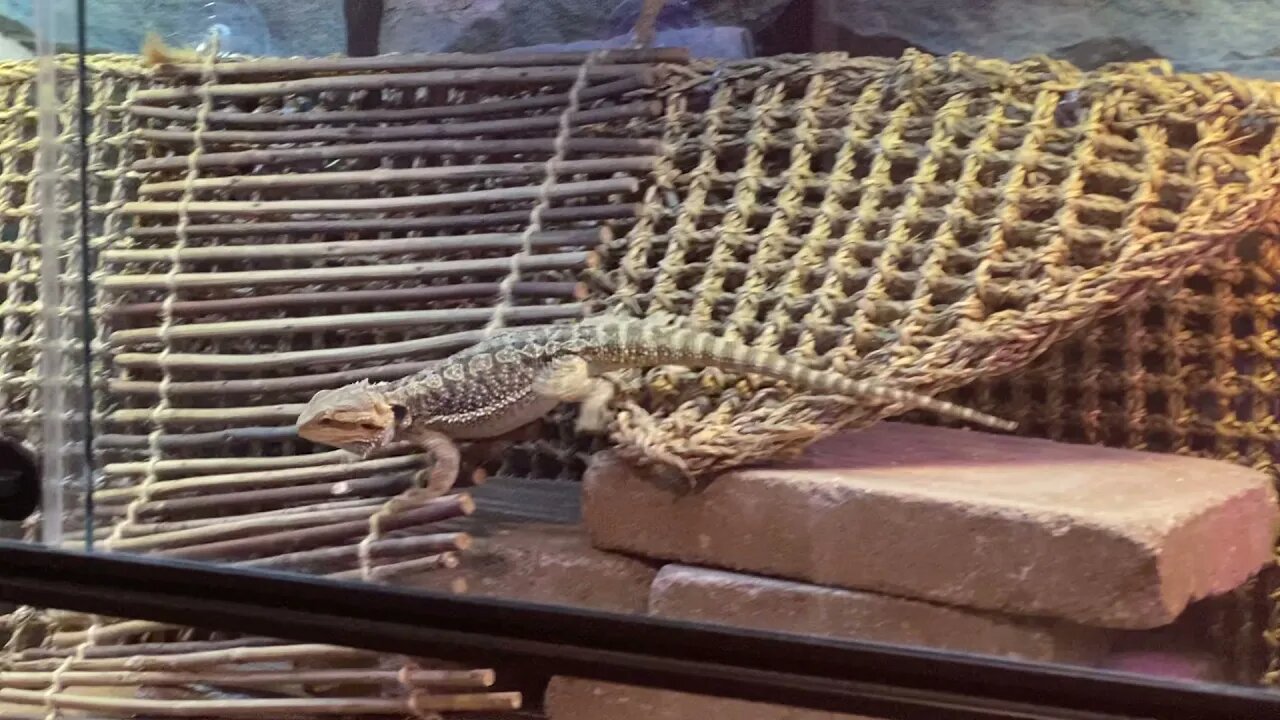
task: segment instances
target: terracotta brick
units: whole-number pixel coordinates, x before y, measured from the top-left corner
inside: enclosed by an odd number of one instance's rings
[[[616,612],[645,613],[649,589],[657,568],[643,561],[592,548],[582,527],[547,523],[519,523],[507,524],[488,522],[482,527],[461,525],[457,527],[473,533],[474,546],[459,554],[460,564],[457,569],[432,571],[414,579],[413,585],[420,588],[446,590],[458,579],[465,580],[467,594],[583,607]]]
[[[1125,628],[1149,628],[1169,623],[1193,600],[1226,591],[1242,583],[1270,560],[1280,515],[1271,481],[1262,473],[1224,462],[897,423],[882,423],[862,431],[832,436],[790,463],[727,473],[699,492],[677,494],[609,455],[597,456],[585,478],[583,515],[595,546],[651,557],[1015,614],[1058,617],[1083,624]]]
[[[1109,648],[1108,632],[1058,621],[1033,621],[986,612],[959,609],[921,601],[697,567],[668,565],[657,574],[650,596],[649,611],[653,615],[675,619],[709,622],[747,628],[964,651],[1039,661],[1090,663],[1101,661]]]
[[[546,714],[549,720],[708,720],[721,718],[735,720],[875,720],[866,716],[822,712],[776,705],[595,681],[557,675],[548,685],[545,702]]]

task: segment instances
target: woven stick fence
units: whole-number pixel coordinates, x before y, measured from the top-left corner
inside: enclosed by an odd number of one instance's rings
[[[453,57],[409,56],[371,66],[365,61],[208,63],[199,74],[190,66],[163,66],[154,77],[176,84],[130,92],[118,107],[133,198],[107,214],[98,261],[105,392],[101,406],[103,487],[96,492],[97,537],[109,549],[145,550],[173,556],[288,566],[436,550],[443,566],[470,541],[465,535],[427,532],[413,542],[394,533],[473,509],[465,494],[389,514],[381,500],[409,490],[425,458],[412,455],[346,463],[342,453],[313,453],[294,437],[293,419],[313,392],[364,377],[396,377],[478,340],[501,302],[502,323],[543,323],[582,317],[580,274],[612,231],[601,221],[624,219],[635,210],[626,200],[656,163],[657,142],[607,130],[659,112],[657,102],[629,97],[657,81],[654,60],[680,53],[627,51],[600,56],[564,55]],[[273,129],[240,131],[245,123]]]
[[[435,525],[476,509],[465,492],[424,500],[415,495],[416,478],[430,458],[410,454],[362,461],[297,442],[292,425],[301,403],[317,390],[361,378],[404,375],[507,324],[543,323],[583,316],[581,274],[612,234],[605,222],[634,217],[639,178],[653,169],[659,144],[619,131],[634,119],[659,112],[656,103],[629,97],[657,81],[652,61],[681,53],[447,57],[463,69],[437,69],[438,56],[397,58],[398,65],[366,68],[363,61],[312,63],[240,64],[204,63],[194,93],[182,89],[188,67],[118,73],[94,59],[94,116],[114,130],[111,140],[91,143],[95,186],[111,186],[110,201],[91,205],[95,270],[95,446],[99,480],[91,516],[69,513],[67,547],[81,547],[87,535],[101,549],[309,572],[339,579],[411,583],[416,574],[454,566],[472,542],[466,533],[438,531]],[[147,654],[189,644],[181,627],[55,613],[41,648],[10,656],[10,671],[0,675],[0,703],[109,715],[397,715],[514,709],[520,700],[514,693],[422,691],[440,671],[384,670],[370,675],[366,664],[330,666],[315,681],[346,686],[350,695],[272,697],[306,680],[306,653],[281,657],[286,666],[262,672],[249,652],[233,651],[194,675]],[[487,463],[552,476],[572,471],[579,448],[534,438],[525,452]],[[141,687],[138,698],[85,698],[62,690],[86,684]],[[120,654],[122,668],[156,668],[156,673],[101,674],[115,667],[95,659],[98,650]],[[74,93],[63,97],[64,147],[74,147]],[[480,446],[466,475],[479,482],[492,449]],[[249,125],[267,123],[271,131],[240,132],[249,103]],[[393,679],[399,693],[377,691]]]
[[[0,665],[0,713],[7,718],[47,718],[50,713],[88,713],[93,717],[351,717],[440,718],[442,713],[497,713],[520,708],[521,693],[495,690],[496,674],[492,669],[470,669],[431,659],[392,656],[333,645],[289,643],[260,637],[234,637],[140,621],[102,621],[74,613],[29,612],[15,622],[14,633]]]

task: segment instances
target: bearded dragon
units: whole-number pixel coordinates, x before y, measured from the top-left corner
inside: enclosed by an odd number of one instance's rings
[[[576,324],[508,329],[400,380],[376,383],[364,381],[316,393],[300,413],[297,424],[300,437],[364,456],[403,444],[418,446],[436,458],[423,478],[428,496],[446,492],[456,480],[460,455],[454,440],[490,439],[505,435],[541,418],[562,402],[580,402],[578,430],[596,432],[606,429],[614,386],[600,374],[619,369],[674,365],[717,368],[767,376],[810,392],[857,397],[920,408],[1004,431],[1017,428],[1012,422],[934,398],[827,371],[816,370],[796,361],[703,332],[675,328],[641,320],[604,320]]]

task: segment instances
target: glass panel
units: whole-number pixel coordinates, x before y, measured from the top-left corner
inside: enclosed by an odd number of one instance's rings
[[[4,465],[0,480],[0,521],[6,537],[21,537],[61,547],[71,528],[82,524],[83,508],[89,497],[84,439],[83,306],[83,280],[79,226],[82,208],[80,165],[81,133],[74,39],[79,25],[73,2],[40,4],[7,30],[0,117],[0,180],[0,241],[4,245],[3,338],[0,342],[0,465]]]
[[[1277,683],[1276,457],[1277,264],[1272,225],[1278,143],[1269,9],[1150,11],[1146,4],[791,2],[213,2],[87,0],[83,19],[72,4],[0,3],[0,17],[32,30],[34,58],[0,66],[7,142],[0,142],[7,279],[0,385],[6,430],[42,461],[45,499],[26,537],[97,553],[127,553],[326,576],[338,593],[360,582],[522,601],[1257,688]],[[546,695],[551,718],[744,714],[724,703],[556,677]],[[114,643],[194,643],[183,651],[226,651],[234,637],[146,622],[51,614],[43,661]],[[498,666],[492,693],[548,688]],[[310,671],[327,662],[323,651],[274,659]],[[513,696],[484,692],[484,709],[512,708]],[[396,657],[360,658],[390,674],[405,666]],[[387,697],[342,685],[331,698]],[[424,672],[478,669],[423,659]]]

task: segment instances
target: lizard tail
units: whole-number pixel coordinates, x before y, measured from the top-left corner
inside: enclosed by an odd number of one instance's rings
[[[866,398],[900,404],[1000,430],[1011,431],[1018,427],[1015,422],[927,396],[890,387],[872,380],[856,380],[834,372],[817,370],[779,355],[727,340],[708,333],[691,330],[653,327],[645,323],[637,323],[623,331],[623,344],[638,348],[664,347],[670,351],[670,357],[661,363],[720,368],[763,375],[787,382],[811,392]]]

